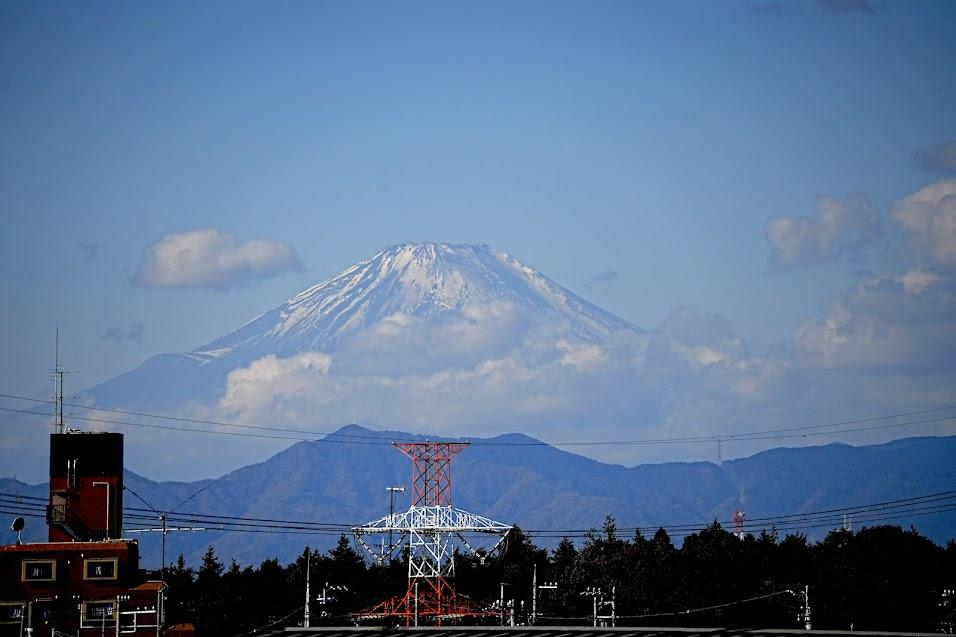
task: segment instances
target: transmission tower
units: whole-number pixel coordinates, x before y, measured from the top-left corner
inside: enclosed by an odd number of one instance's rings
[[[733,513],[732,520],[734,528],[734,535],[739,539],[744,539],[744,533],[746,513],[740,510],[737,510]]]
[[[422,620],[437,624],[480,615],[494,615],[493,611],[483,610],[465,597],[457,595],[453,584],[454,572],[453,554],[457,548],[476,553],[466,536],[498,536],[492,551],[498,547],[512,527],[485,517],[454,508],[451,502],[451,462],[469,443],[426,442],[422,443],[395,443],[396,447],[412,460],[411,505],[407,511],[395,513],[352,529],[353,535],[373,559],[382,559],[379,553],[365,540],[366,536],[398,534],[399,539],[382,554],[389,554],[404,543],[408,550],[408,587],[404,596],[388,599],[354,617],[359,620],[404,619],[406,626],[417,625]]]

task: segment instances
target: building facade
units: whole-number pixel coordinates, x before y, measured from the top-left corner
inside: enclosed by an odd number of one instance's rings
[[[123,468],[123,434],[72,432],[51,435],[50,470],[50,497],[46,512],[49,534],[49,542],[0,546],[0,637],[113,635],[158,636],[163,633],[164,586],[161,581],[149,580],[139,566],[138,542],[122,538]]]

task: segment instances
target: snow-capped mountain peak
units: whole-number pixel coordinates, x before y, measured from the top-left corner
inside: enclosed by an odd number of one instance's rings
[[[234,331],[188,353],[155,355],[135,369],[91,389],[89,395],[102,404],[165,405],[216,399],[226,393],[230,375],[258,364],[254,371],[268,376],[290,365],[315,366],[354,378],[379,374],[414,374],[444,370],[474,370],[488,375],[507,359],[534,366],[546,360],[577,368],[593,365],[619,332],[643,332],[638,328],[590,303],[510,255],[485,245],[461,245],[441,243],[406,243],[390,247],[297,294]]]
[[[344,339],[389,317],[404,316],[425,319],[466,312],[468,308],[500,302],[511,303],[541,320],[556,320],[567,326],[576,337],[587,342],[604,342],[613,331],[638,329],[632,325],[589,303],[508,254],[485,245],[462,245],[426,242],[401,244],[389,247],[332,277],[293,296],[277,307],[232,333],[196,350],[192,354],[210,357],[227,350],[245,349],[286,355],[306,350],[331,351]]]

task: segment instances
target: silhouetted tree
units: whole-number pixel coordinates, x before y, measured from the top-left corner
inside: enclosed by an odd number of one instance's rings
[[[175,564],[170,565],[165,574],[165,582],[167,586],[166,603],[166,614],[167,622],[172,625],[194,621],[193,620],[196,615],[196,604],[194,586],[194,572],[186,566],[184,556],[180,554]]]
[[[802,534],[788,535],[780,541],[773,530],[738,538],[715,523],[685,538],[681,548],[676,548],[663,527],[648,539],[637,530],[629,540],[620,535],[614,518],[608,515],[601,530],[589,533],[580,550],[566,537],[549,555],[516,526],[497,555],[455,555],[458,592],[488,603],[497,599],[501,582],[506,583],[506,598],[518,600],[519,620],[522,600],[525,613],[530,612],[532,575],[537,565],[540,582],[554,579],[559,588],[540,597],[539,610],[549,623],[580,622],[593,611],[590,600],[579,595],[586,587],[601,587],[607,596],[616,585],[618,614],[628,616],[631,624],[723,625],[729,628],[758,624],[783,628],[798,627],[804,587],[809,584],[814,628],[934,632],[952,610],[940,607],[942,589],[956,587],[956,541],[942,548],[913,531],[883,525],[854,532],[838,530],[812,546]],[[304,596],[306,562],[311,558],[313,591],[312,623],[342,622],[344,614],[365,609],[384,599],[406,592],[407,553],[390,564],[367,564],[343,535],[332,550],[320,555],[307,550],[294,562],[284,567],[274,559],[264,561],[256,568],[232,562],[226,570],[211,546],[195,575],[181,556],[167,571],[169,622],[193,621],[200,636],[243,633],[286,617],[286,626],[300,621]],[[325,583],[349,587],[349,593],[336,593],[337,601],[321,607],[313,601]],[[695,610],[716,604],[723,607],[700,612]]]
[[[211,545],[205,553],[195,581],[196,601],[196,616],[195,627],[200,633],[209,635],[221,633],[225,620],[225,592],[221,584],[223,566]]]

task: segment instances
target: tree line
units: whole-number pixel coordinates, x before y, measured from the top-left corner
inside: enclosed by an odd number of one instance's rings
[[[880,525],[856,531],[835,530],[815,544],[799,533],[780,538],[773,530],[739,538],[716,523],[685,538],[678,548],[663,528],[651,536],[620,537],[613,518],[607,518],[601,531],[590,532],[580,547],[565,538],[552,551],[539,547],[517,527],[511,531],[499,550],[490,555],[455,555],[456,591],[499,612],[488,622],[536,623],[540,625],[591,624],[597,600],[604,602],[597,614],[607,617],[613,611],[618,625],[804,628],[807,601],[813,629],[931,632],[953,628],[952,590],[956,587],[956,541],[940,547],[914,530]],[[391,596],[404,594],[407,586],[407,564],[401,556],[389,564],[368,563],[343,535],[334,548],[323,554],[306,549],[293,563],[283,566],[276,559],[263,561],[258,567],[223,564],[210,546],[197,570],[187,566],[182,556],[166,570],[168,623],[193,622],[199,635],[237,635],[269,625],[293,625],[302,621],[305,601],[306,565],[310,564],[310,625],[350,623],[350,613],[360,612]],[[535,575],[538,587],[537,618],[532,618]]]

